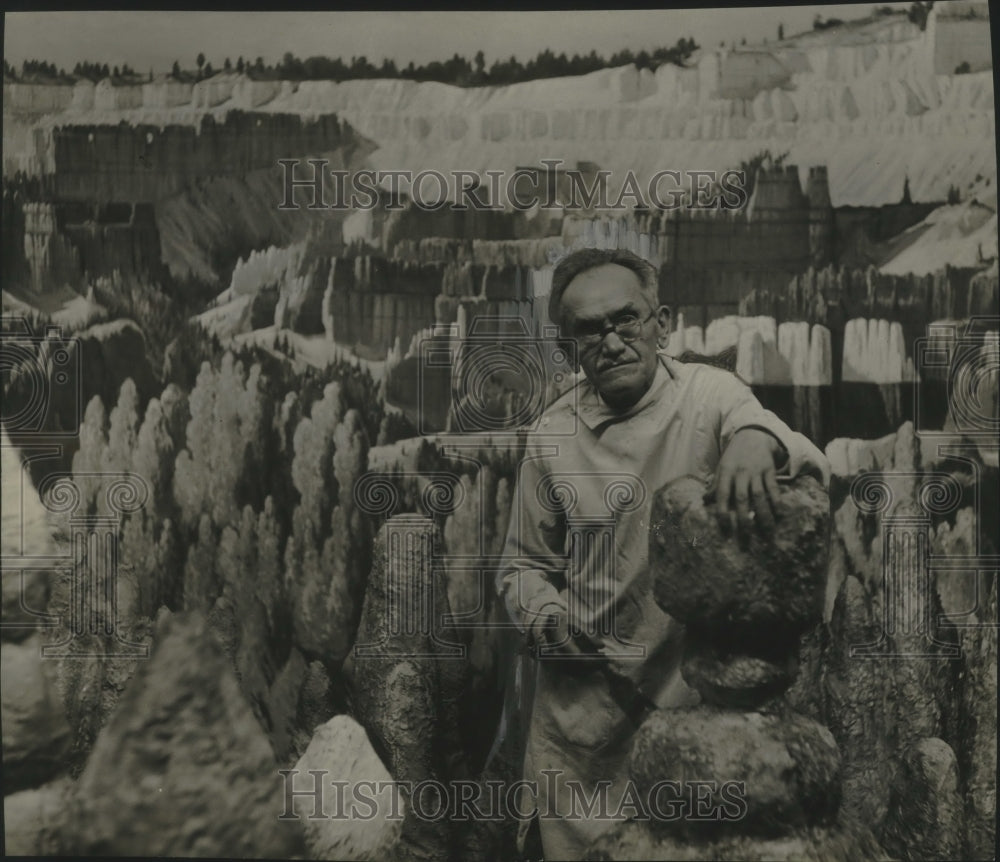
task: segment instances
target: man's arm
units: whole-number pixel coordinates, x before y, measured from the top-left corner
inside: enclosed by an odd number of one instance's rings
[[[544,627],[550,613],[565,619],[567,604],[561,592],[565,586],[566,553],[565,548],[566,527],[564,514],[547,511],[538,498],[549,499],[545,487],[547,480],[542,462],[529,443],[512,495],[511,514],[503,554],[503,561],[497,575],[497,589],[504,600],[511,618],[534,644],[544,639]]]
[[[731,373],[717,375],[714,394],[721,408],[720,451],[724,453],[737,432],[741,430],[755,428],[766,432],[776,440],[787,454],[787,461],[780,467],[782,475],[791,478],[803,473],[811,474],[825,484],[829,483],[830,469],[829,464],[823,453],[804,435],[791,429],[776,415],[762,406],[748,385]]]
[[[828,485],[830,474],[829,464],[821,451],[805,436],[792,430],[772,412],[763,407],[746,384],[732,374],[715,375],[713,396],[720,407],[719,439],[721,456],[716,477],[718,513],[721,521],[726,524],[734,507],[738,521],[746,529],[752,519],[751,510],[769,526],[771,518],[768,499],[777,497],[777,476],[791,477],[808,473]]]

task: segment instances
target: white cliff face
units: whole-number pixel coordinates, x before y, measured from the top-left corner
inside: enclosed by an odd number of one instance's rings
[[[280,303],[275,315],[284,311],[288,293],[304,287],[306,281],[299,274],[305,249],[304,243],[296,243],[286,247],[269,247],[265,249],[252,251],[245,260],[240,258],[234,266],[229,287],[217,296],[206,310],[195,317],[205,328],[221,337],[227,337],[237,333],[247,326],[245,315],[255,296],[266,288],[282,288],[284,303]]]
[[[995,189],[990,203],[970,202],[965,204],[947,205],[934,210],[924,220],[893,240],[896,253],[879,268],[881,272],[893,275],[917,274],[924,275],[940,269],[943,261],[957,267],[977,267],[998,256],[998,227]]]
[[[876,206],[900,201],[907,178],[913,201],[944,200],[952,184],[966,189],[978,176],[996,176],[991,74],[943,75],[935,71],[933,41],[908,22],[892,18],[844,35],[824,34],[768,52],[740,51],[704,54],[691,69],[663,65],[653,75],[630,67],[603,70],[582,77],[540,80],[501,88],[462,89],[439,84],[395,81],[303,82],[295,91],[268,104],[267,110],[335,111],[381,147],[372,156],[375,168],[506,170],[553,155],[572,166],[575,160],[590,160],[611,171],[635,170],[644,180],[663,168],[730,168],[762,149],[789,153],[788,161],[806,170],[812,164],[828,165],[832,205]]]
[[[0,483],[2,487],[2,551],[4,557],[26,557],[51,555],[57,553],[50,516],[42,502],[28,472],[22,465],[19,453],[10,440],[5,429],[0,425],[0,455],[2,459],[2,479]]]
[[[64,86],[44,85],[12,82],[3,84],[3,104],[5,113],[34,114],[55,113],[66,110],[73,100],[73,88]]]
[[[143,92],[141,86],[119,86],[112,83],[111,79],[105,79],[96,83],[94,91],[94,112],[111,112],[141,108],[143,104]]]
[[[212,108],[227,102],[232,99],[238,83],[244,76],[231,73],[221,73],[198,82],[193,86],[191,102],[193,106],[203,108]]]
[[[165,109],[190,104],[193,97],[193,87],[191,83],[176,80],[166,77],[142,85],[143,106],[149,108],[158,108]]]
[[[774,317],[764,316],[746,317],[730,315],[711,321],[706,328],[685,325],[683,314],[678,314],[674,331],[670,334],[666,348],[667,354],[679,356],[687,351],[714,356],[731,347],[736,346],[736,373],[749,384],[764,385],[824,386],[833,384],[831,335],[827,327],[802,321],[787,321],[777,325]]]
[[[640,230],[633,219],[628,218],[599,216],[594,218],[576,218],[568,217],[564,219],[561,237],[562,248],[553,252],[553,261],[573,248],[588,247],[602,249],[613,249],[620,248],[629,250],[657,266],[663,263],[660,246],[660,238],[658,234]]]
[[[849,321],[845,327],[843,357],[841,378],[843,382],[855,382],[889,384],[913,381],[916,376],[912,357],[908,356],[901,322],[859,318]]]
[[[94,109],[95,99],[95,84],[89,80],[83,79],[74,84],[72,92],[72,101],[70,109],[77,111],[89,111]]]
[[[267,249],[252,251],[246,260],[239,259],[234,267],[229,288],[217,300],[217,305],[243,295],[253,295],[265,286],[282,284],[299,274],[305,249],[304,244],[298,243],[284,248],[268,247]]]
[[[634,169],[643,184],[660,169],[730,169],[766,148],[806,172],[811,165],[827,165],[833,206],[878,206],[900,202],[907,179],[913,201],[944,201],[953,185],[966,190],[981,177],[996,177],[992,75],[989,70],[966,74],[940,73],[941,57],[970,53],[982,67],[982,46],[956,34],[944,19],[921,32],[901,16],[887,16],[864,25],[810,33],[773,45],[735,51],[703,52],[686,68],[664,65],[654,73],[629,66],[579,76],[538,80],[504,87],[461,88],[433,82],[379,80],[282,82],[254,81],[237,74],[220,74],[194,85],[188,97],[183,88],[161,83],[129,88],[97,84],[93,110],[87,110],[88,94],[73,92],[73,111],[62,110],[53,94],[17,94],[17,105],[51,105],[39,126],[95,122],[196,123],[204,113],[222,114],[232,109],[312,115],[335,113],[378,145],[369,162],[376,170],[509,170],[547,158],[561,158],[567,168],[586,160],[620,175]],[[45,160],[41,152],[19,156],[18,164],[44,170]],[[20,137],[16,150],[44,148],[44,141]]]

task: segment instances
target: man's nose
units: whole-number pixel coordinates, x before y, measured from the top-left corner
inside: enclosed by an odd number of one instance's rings
[[[605,337],[602,343],[602,350],[605,355],[615,356],[623,352],[626,348],[626,343],[616,331],[611,330]]]

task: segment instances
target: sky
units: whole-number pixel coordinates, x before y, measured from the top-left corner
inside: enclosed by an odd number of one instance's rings
[[[199,51],[218,69],[226,59],[263,57],[266,63],[278,62],[287,50],[302,58],[315,55],[345,58],[362,54],[377,65],[387,56],[401,65],[447,59],[456,52],[471,59],[480,48],[485,52],[487,66],[513,55],[524,61],[548,47],[555,52],[610,54],[627,47],[637,50],[673,45],[681,36],[693,37],[701,46],[717,46],[719,42],[775,40],[780,22],[787,36],[811,28],[815,16],[849,18],[866,16],[876,4],[908,9],[910,2],[772,7],[650,10],[472,12],[441,11],[405,12],[119,12],[10,12],[5,15],[4,57],[18,68],[25,58],[48,60],[70,71],[77,61],[89,60],[116,65],[127,63],[138,71],[167,72],[176,58],[184,68],[193,68]]]

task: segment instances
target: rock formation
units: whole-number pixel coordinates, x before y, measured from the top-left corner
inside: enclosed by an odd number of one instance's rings
[[[831,859],[876,858],[884,856],[870,832],[840,814],[840,754],[830,731],[814,720],[791,710],[782,696],[794,677],[799,636],[820,622],[825,582],[829,531],[828,496],[814,479],[805,477],[784,488],[775,504],[774,536],[762,536],[761,525],[748,537],[726,536],[704,504],[705,486],[695,478],[680,478],[661,489],[655,498],[650,531],[650,554],[657,604],[685,625],[688,639],[681,673],[702,696],[701,706],[653,714],[638,731],[630,757],[630,775],[641,793],[655,794],[655,783],[673,779],[681,786],[705,782],[692,808],[677,818],[626,821],[592,848],[598,859],[705,859],[718,858]],[[740,805],[724,791],[725,782],[738,782]]]
[[[63,778],[37,788],[10,793],[4,796],[4,844],[6,854],[12,856],[54,856],[59,854],[61,849],[59,832],[72,785],[71,780]]]
[[[15,845],[22,840],[31,845],[38,838],[29,822],[36,805],[48,805],[48,790],[30,791],[66,771],[66,762],[73,740],[60,697],[55,663],[42,657],[44,640],[37,624],[44,621],[51,589],[51,576],[38,563],[59,554],[52,523],[31,482],[30,477],[3,428],[2,433],[2,541],[4,560],[2,616],[0,623],[0,696],[5,794],[23,791],[9,812],[5,809],[9,852],[32,852],[13,850],[10,836],[13,829]]]
[[[36,634],[21,643],[3,641],[0,647],[0,664],[2,668],[2,694],[0,698],[2,713],[5,792],[37,786],[65,769],[70,748],[71,734],[59,699],[54,664],[42,657],[42,638]]]
[[[309,857],[315,859],[375,860],[387,858],[399,839],[405,810],[399,789],[368,741],[364,728],[348,716],[336,716],[317,728],[307,748],[286,780],[293,781],[294,791],[301,792],[320,786],[320,796],[293,795],[293,811],[303,824]]]
[[[281,821],[283,786],[270,746],[239,689],[234,675],[202,618],[167,619],[149,662],[142,666],[122,697],[121,706],[101,732],[86,768],[74,788],[62,838],[62,851],[74,855],[161,855],[251,857],[286,857],[301,852],[302,837],[298,821]]]
[[[912,858],[989,858],[995,835],[997,587],[993,575],[972,573],[996,549],[997,475],[973,441],[923,431],[906,422],[896,433],[876,441],[843,441],[828,448],[834,473],[831,493],[834,529],[823,626],[803,640],[801,671],[788,697],[801,710],[830,726],[844,755],[844,807],[879,831],[888,852]],[[924,545],[928,555],[899,556],[900,549],[911,543]]]
[[[907,859],[962,858],[961,823],[961,801],[958,791],[958,771],[954,751],[942,740],[928,737],[923,739],[906,752],[892,785],[888,814],[881,831],[881,843],[893,857]]]
[[[441,643],[439,623],[441,614],[447,611],[447,599],[433,575],[434,529],[431,520],[417,515],[400,515],[384,524],[375,543],[374,562],[349,672],[355,712],[395,781],[407,782],[410,793],[418,783],[447,779],[449,767],[444,755],[456,729],[453,703],[441,676],[461,662],[447,661],[447,646]],[[434,822],[411,813],[404,821],[397,856],[417,860],[447,857],[452,839],[449,821]],[[402,794],[408,811],[412,811],[413,801]]]

